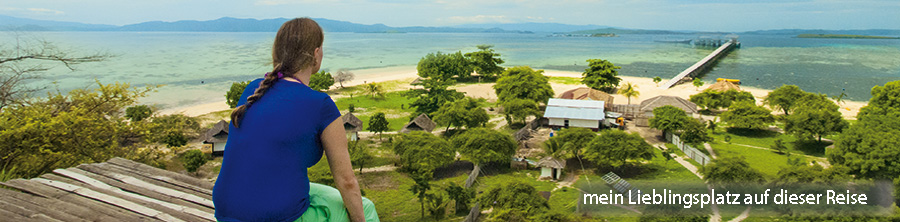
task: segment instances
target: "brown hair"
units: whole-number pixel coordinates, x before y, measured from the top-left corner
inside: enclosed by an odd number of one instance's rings
[[[274,83],[279,80],[278,73],[282,73],[284,76],[289,77],[295,73],[306,68],[316,65],[315,49],[321,47],[324,39],[324,35],[320,26],[313,20],[309,18],[296,18],[284,23],[277,33],[274,42],[272,52],[273,70],[261,81],[259,86],[252,95],[248,97],[246,103],[236,108],[231,114],[232,124],[238,129],[241,119],[254,102],[258,101]]]

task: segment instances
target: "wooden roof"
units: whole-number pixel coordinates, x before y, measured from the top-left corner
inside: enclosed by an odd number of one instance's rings
[[[543,167],[558,168],[560,169],[565,168],[565,161],[561,160],[548,156],[539,161],[536,166]]]
[[[423,113],[418,116],[413,120],[406,124],[400,131],[402,133],[406,133],[411,131],[420,129],[425,131],[430,132],[436,127],[436,123],[431,120],[427,115]]]
[[[608,106],[613,103],[613,97],[607,93],[587,87],[581,87],[564,92],[557,97],[563,99],[585,100],[589,100],[604,101]]]
[[[215,221],[212,194],[213,183],[120,158],[114,158],[104,163],[86,164],[66,169],[58,169],[34,179],[15,179],[0,183],[10,189],[0,189],[0,219],[12,221]]]
[[[642,101],[640,105],[640,111],[652,111],[653,109],[667,105],[671,105],[675,107],[679,108],[690,114],[697,113],[697,105],[685,99],[679,97],[673,96],[668,96],[663,95],[655,97]]]
[[[211,129],[207,131],[203,138],[203,142],[205,143],[226,142],[224,141],[228,139],[221,139],[214,137],[224,132],[224,136],[228,134],[229,127],[229,123],[223,120],[221,120],[215,124]]]
[[[357,132],[361,131],[363,128],[363,123],[361,120],[351,113],[347,113],[341,117],[345,127],[348,131]]]
[[[706,90],[712,90],[721,92],[725,92],[729,90],[733,90],[742,91],[740,87],[738,85],[728,81],[719,81],[709,86]]]

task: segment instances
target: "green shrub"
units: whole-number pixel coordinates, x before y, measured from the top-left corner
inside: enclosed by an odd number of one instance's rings
[[[189,172],[195,172],[203,165],[207,162],[207,158],[204,153],[199,150],[194,149],[187,151],[183,154],[182,161],[186,170]]]

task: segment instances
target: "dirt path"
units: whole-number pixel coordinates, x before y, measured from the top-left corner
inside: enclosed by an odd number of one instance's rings
[[[377,167],[365,168],[362,169],[362,172],[365,173],[376,172],[395,171],[398,167],[388,164],[390,165],[385,165]]]

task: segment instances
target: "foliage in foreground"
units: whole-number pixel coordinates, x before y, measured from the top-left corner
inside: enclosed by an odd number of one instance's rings
[[[621,67],[615,65],[609,61],[601,59],[588,59],[589,67],[582,74],[582,83],[593,89],[604,91],[610,91],[618,86],[621,79],[618,75],[617,69],[621,69]]]

